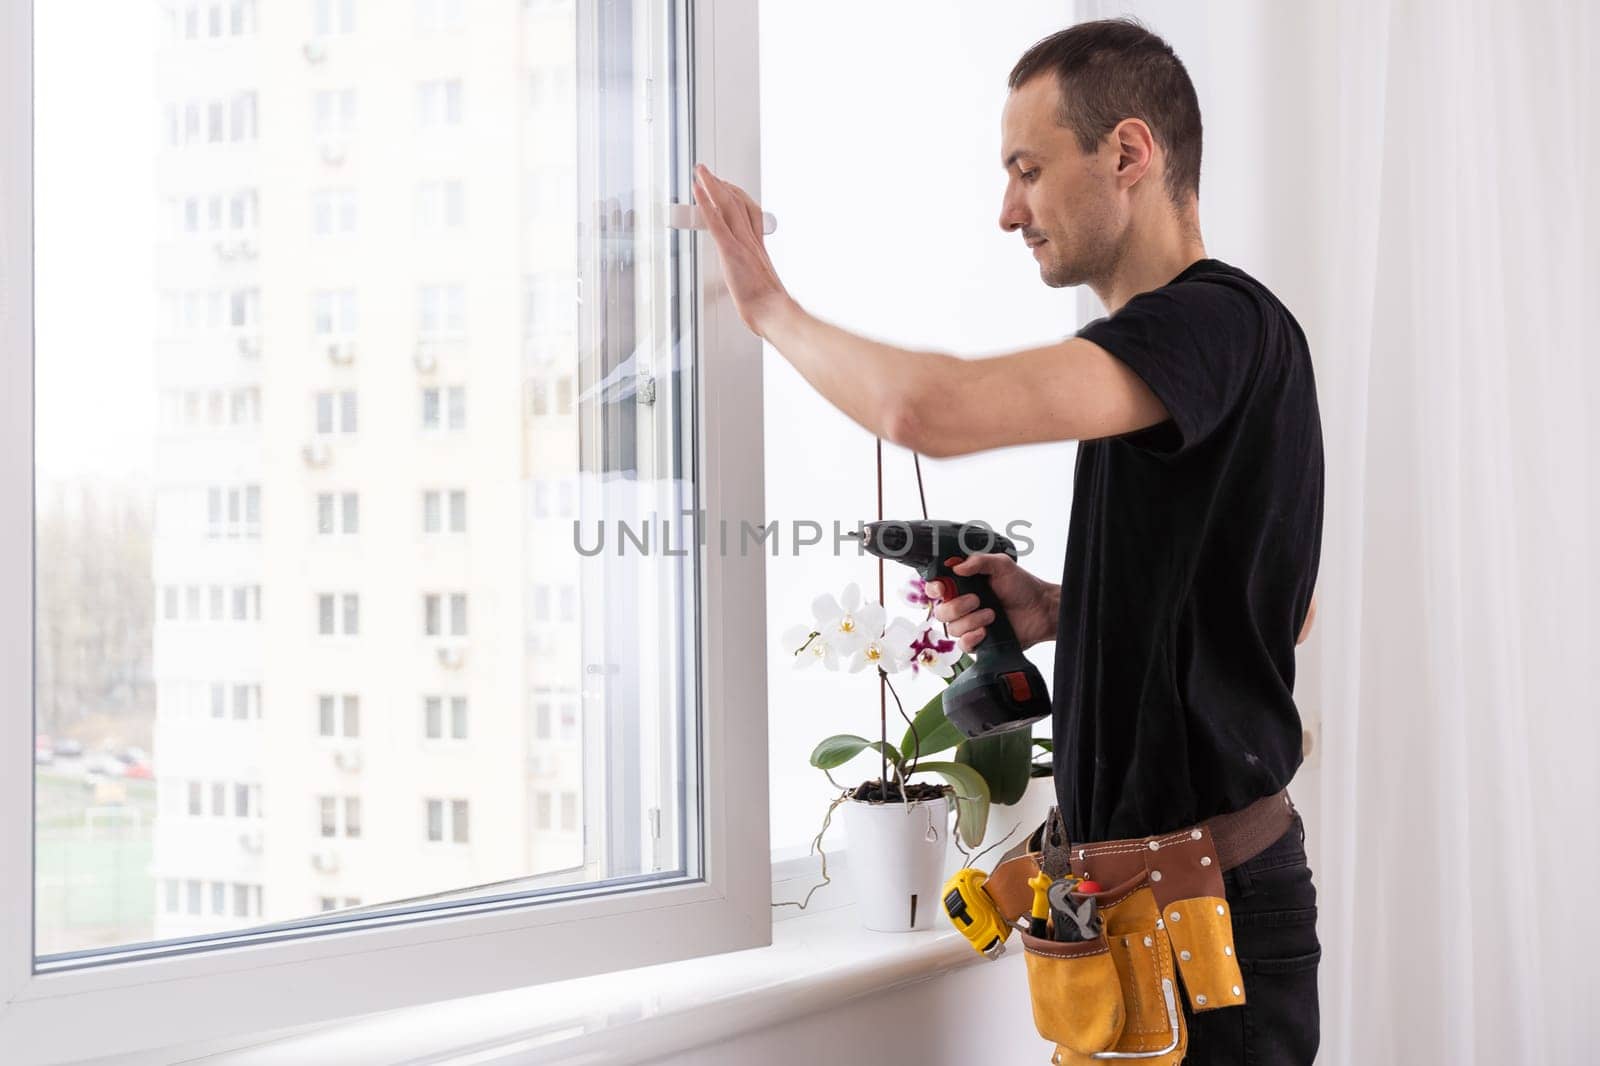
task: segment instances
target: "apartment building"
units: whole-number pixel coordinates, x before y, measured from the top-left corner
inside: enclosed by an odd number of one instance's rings
[[[578,655],[578,574],[566,563],[578,500],[572,3],[493,4],[448,0],[400,2],[231,0],[167,4],[158,89],[160,153],[155,185],[165,220],[152,263],[161,312],[156,361],[161,410],[153,584],[157,600],[155,765],[160,796],[152,864],[157,938],[209,932],[533,877],[583,877],[583,712]]]

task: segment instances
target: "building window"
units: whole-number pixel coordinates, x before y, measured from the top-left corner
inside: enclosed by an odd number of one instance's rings
[[[327,838],[334,837],[357,838],[361,837],[360,797],[323,795],[318,797],[320,836]]]
[[[259,539],[260,534],[260,486],[252,485],[209,486],[206,491],[206,534],[210,539],[227,538]]]
[[[563,792],[561,799],[561,829],[565,832],[573,832],[577,830],[577,795],[572,792]]]
[[[419,290],[419,314],[418,327],[421,337],[432,339],[461,336],[465,331],[465,287],[458,284],[430,284],[421,286]]]
[[[316,493],[316,527],[318,535],[356,535],[359,531],[359,497],[356,492]]]
[[[313,0],[313,17],[312,32],[318,36],[345,35],[354,32],[354,0]]]
[[[467,636],[467,598],[465,593],[451,593],[447,595],[436,593],[430,593],[423,596],[424,634],[428,636]]]
[[[535,720],[536,724],[536,738],[541,739],[550,739],[552,735],[552,724],[551,705],[547,702],[541,701],[536,704]]]
[[[416,228],[419,233],[434,233],[462,228],[464,224],[464,182],[459,179],[443,179],[418,182],[414,218]]]
[[[461,126],[463,117],[462,84],[461,79],[440,79],[420,82],[417,87],[417,126],[424,130]]]
[[[356,118],[356,90],[351,88],[316,90],[313,96],[313,129],[319,139],[326,140],[349,136],[355,132]]]
[[[452,533],[464,533],[467,527],[465,490],[425,490],[422,495],[422,512],[423,532],[427,534]]]
[[[429,33],[459,30],[465,26],[464,0],[416,0],[417,23],[420,32]]]
[[[317,594],[318,634],[326,636],[340,635],[347,636],[357,635],[359,627],[359,594],[346,592],[339,594],[327,593]]]
[[[352,434],[357,431],[358,400],[356,390],[325,390],[314,393],[314,430],[317,435]]]
[[[421,425],[423,430],[433,432],[443,431],[458,432],[466,429],[466,399],[464,386],[426,387],[421,390]]]
[[[536,828],[543,830],[552,830],[552,797],[550,793],[545,791],[539,791],[536,795]]]
[[[256,683],[234,683],[231,687],[233,720],[259,720],[261,716],[261,686]],[[218,684],[213,688],[220,692],[222,685]],[[214,705],[213,711],[218,710]],[[219,713],[215,717],[222,717]]]
[[[360,697],[354,693],[335,694],[323,693],[317,696],[318,730],[320,736],[333,737],[356,738],[360,736]]]
[[[578,718],[575,704],[571,702],[563,702],[560,709],[560,736],[562,741],[570,743],[576,741],[578,736]]]
[[[315,236],[347,236],[356,233],[357,201],[355,190],[350,189],[330,189],[317,191],[312,194],[312,231]]]
[[[313,320],[314,332],[319,336],[336,336],[353,334],[357,327],[356,291],[351,287],[333,290],[318,290],[313,295]]]
[[[427,799],[425,803],[426,809],[426,832],[428,841],[463,844],[469,842],[469,822],[468,801],[457,799],[447,801],[440,799]]]
[[[449,740],[466,740],[468,735],[468,701],[465,695],[442,696],[438,695],[424,696],[424,734],[426,739],[435,740],[445,739],[447,727]],[[445,720],[448,711],[448,727]]]

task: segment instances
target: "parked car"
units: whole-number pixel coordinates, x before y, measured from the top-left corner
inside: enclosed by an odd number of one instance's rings
[[[54,753],[52,748],[36,746],[35,753],[35,761],[36,765],[51,765],[54,761]]]
[[[67,757],[81,757],[84,751],[82,743],[72,738],[62,738],[54,743],[54,751],[58,756]]]
[[[126,765],[114,755],[102,752],[97,752],[89,757],[86,762],[86,769],[91,774],[99,774],[110,777],[120,777],[125,775]]]
[[[126,765],[123,776],[132,779],[153,779],[153,767],[147,762],[135,762]]]

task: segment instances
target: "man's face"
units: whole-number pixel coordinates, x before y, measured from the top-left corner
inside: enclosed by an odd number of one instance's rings
[[[1116,153],[1104,148],[1095,154],[1083,154],[1072,132],[1056,122],[1060,109],[1060,89],[1055,75],[1048,73],[1036,76],[1010,93],[1002,113],[1002,162],[1008,173],[1000,220],[1001,229],[1017,232],[1031,246],[1044,282],[1053,287],[1076,285],[1109,276],[1120,255],[1121,240],[1127,225],[1128,204],[1113,182]]]

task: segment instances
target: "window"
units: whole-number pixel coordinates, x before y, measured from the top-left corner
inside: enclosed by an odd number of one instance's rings
[[[465,533],[467,528],[465,490],[424,490],[422,497],[422,518],[423,532],[428,534],[451,533]]]
[[[347,335],[356,331],[356,291],[351,288],[333,290],[319,290],[313,294],[313,330],[318,336]]]
[[[261,490],[258,484],[242,485],[218,485],[208,486],[205,493],[206,506],[205,510],[206,536],[211,539],[259,538],[261,530]]]
[[[443,338],[459,336],[465,331],[465,288],[458,284],[445,285],[423,285],[419,291],[419,335],[425,338]]]
[[[73,189],[89,146],[132,146],[103,160],[107,177],[146,180],[151,225],[93,226],[13,197],[0,209],[0,277],[31,279],[34,298],[9,301],[0,320],[0,374],[28,385],[5,425],[41,448],[0,449],[0,545],[57,580],[0,599],[0,635],[15,648],[35,632],[78,634],[62,617],[138,618],[97,654],[74,639],[39,663],[59,674],[33,691],[0,670],[0,750],[26,750],[29,730],[66,736],[75,694],[93,693],[104,734],[161,738],[156,780],[122,779],[131,808],[166,807],[131,866],[103,849],[68,874],[58,846],[95,793],[84,789],[61,819],[41,805],[32,834],[0,834],[0,888],[16,921],[0,941],[0,964],[16,978],[0,1006],[0,1029],[26,1049],[73,1062],[184,1042],[198,1004],[213,1038],[304,1026],[346,1010],[341,989],[378,989],[367,1011],[403,1005],[382,975],[406,959],[408,1001],[460,997],[508,951],[531,961],[519,984],[638,964],[647,941],[658,956],[754,946],[767,936],[769,873],[760,824],[708,815],[762,790],[766,761],[756,742],[766,641],[748,593],[763,581],[759,556],[572,557],[570,524],[531,521],[527,486],[585,485],[572,511],[591,530],[656,513],[760,514],[758,344],[719,301],[704,236],[644,223],[591,240],[592,194],[645,206],[689,202],[692,160],[756,177],[754,41],[739,37],[749,11],[712,0],[722,17],[691,20],[686,0],[628,1],[589,25],[572,4],[288,2],[266,41],[257,4],[114,5],[148,31],[117,35],[126,60],[160,74],[141,90],[101,92],[71,127],[23,86],[103,84],[73,18],[36,19],[33,48],[10,47],[0,69],[0,135],[14,168],[42,189]],[[145,263],[150,313],[103,313],[84,303],[82,263]],[[93,518],[111,531],[101,560],[132,571],[94,582],[67,565]],[[206,992],[189,1012],[137,1010],[138,987],[179,982]],[[60,917],[86,912],[66,891],[79,877],[119,904],[92,932]],[[46,997],[77,1018],[118,1018],[118,1025],[39,1028],[24,1003]],[[580,683],[593,737],[562,743],[562,707]],[[537,344],[524,339],[518,297],[529,275],[549,282],[530,315]],[[394,66],[389,88],[367,76],[392,44],[427,61]],[[548,702],[546,749],[529,751],[538,701]],[[83,382],[104,382],[123,403],[84,404]],[[549,69],[536,119],[523,97],[537,68]],[[532,380],[545,382],[545,422],[529,421]],[[438,637],[421,636],[425,596],[435,595]],[[656,382],[651,405],[630,397],[638,374]],[[155,698],[130,694],[127,679],[155,677]],[[157,166],[128,168],[143,140]],[[439,965],[444,920],[455,965]],[[314,1006],[296,991],[330,988]],[[492,742],[505,758],[468,754]]]
[[[462,83],[460,79],[422,81],[417,87],[417,126],[423,130],[460,126],[462,122]]]
[[[317,797],[318,821],[320,836],[324,838],[339,838],[353,839],[361,837],[360,798],[352,795],[322,795]]]
[[[462,29],[465,24],[464,0],[416,0],[417,24],[419,31],[425,33],[435,33]]]
[[[317,631],[319,635],[326,636],[340,635],[351,636],[358,634],[359,616],[359,598],[357,593],[348,592],[339,594],[323,593],[317,596]]]
[[[356,232],[357,197],[353,189],[316,190],[312,195],[312,231],[315,236],[350,236]]]
[[[319,391],[314,396],[314,430],[318,435],[341,434],[354,434],[357,430],[357,393],[353,390]]]
[[[415,213],[415,223],[418,234],[436,234],[443,231],[458,230],[464,226],[464,185],[460,179],[425,180],[418,184]]]
[[[424,634],[428,636],[467,636],[467,598],[465,593],[430,593],[423,596]]]
[[[355,132],[356,118],[356,90],[351,88],[316,90],[313,95],[313,132],[320,139],[327,141],[350,136]]]
[[[421,391],[421,428],[426,431],[443,431],[458,432],[466,429],[466,393],[464,385],[443,387],[424,387]]]
[[[316,696],[318,735],[324,737],[356,738],[360,736],[360,700],[358,695],[353,693],[334,694],[322,693]]]
[[[430,799],[425,800],[426,836],[427,841],[457,844],[468,844],[468,801],[461,799]]]
[[[312,31],[315,35],[322,36],[350,34],[354,31],[354,0],[313,0],[313,20]]]
[[[352,491],[338,492],[322,492],[316,494],[316,532],[322,536],[353,536],[359,532],[359,494]]]

